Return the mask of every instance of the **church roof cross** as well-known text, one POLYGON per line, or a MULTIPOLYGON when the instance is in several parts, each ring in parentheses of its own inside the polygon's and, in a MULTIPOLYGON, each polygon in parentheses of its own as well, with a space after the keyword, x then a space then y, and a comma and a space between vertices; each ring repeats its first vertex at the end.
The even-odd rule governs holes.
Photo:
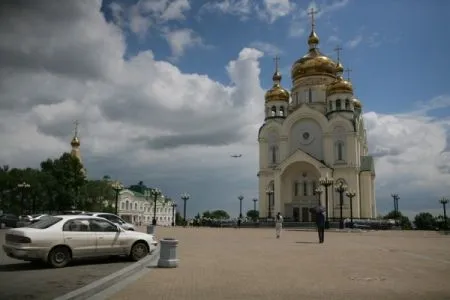
POLYGON ((275 64, 275 71, 278 72, 279 70, 279 64, 280 58, 277 54, 277 56, 275 56, 273 60, 274 60, 275 64))
POLYGON ((75 135, 73 136, 78 137, 78 131, 79 121, 77 120, 74 121, 75 129, 75 135))
POLYGON ((339 45, 333 50, 336 51, 337 55, 337 61, 340 62, 340 54, 343 49, 339 45))
POLYGON ((319 11, 314 9, 312 6, 309 10, 308 15, 312 16, 311 17, 311 24, 313 31, 315 27, 315 16, 319 11))
POLYGON ((346 74, 347 72, 347 81, 350 81, 350 74, 352 71, 352 69, 347 68, 348 69, 345 69, 346 74))

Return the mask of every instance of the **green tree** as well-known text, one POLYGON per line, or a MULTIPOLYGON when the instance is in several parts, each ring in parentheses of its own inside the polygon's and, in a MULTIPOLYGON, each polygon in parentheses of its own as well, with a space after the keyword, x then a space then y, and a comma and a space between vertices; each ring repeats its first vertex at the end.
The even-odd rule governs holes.
POLYGON ((229 219, 230 217, 228 213, 226 211, 222 210, 215 210, 211 212, 211 218, 214 219, 229 219))
POLYGON ((402 229, 408 230, 412 228, 411 223, 408 217, 407 216, 403 216, 401 212, 392 211, 383 217, 383 219, 393 219, 398 221, 402 229))
POLYGON ((418 214, 417 214, 414 219, 414 225, 415 223, 417 229, 420 230, 434 230, 437 226, 436 221, 432 214, 431 214, 427 212, 422 212, 418 214))
POLYGON ((246 214, 248 218, 253 219, 251 220, 256 221, 259 217, 259 211, 255 210, 251 210, 247 211, 247 214, 246 214))
POLYGON ((150 188, 146 186, 143 181, 139 181, 137 184, 131 185, 128 188, 129 190, 143 194, 144 194, 145 190, 149 189, 150 188))
POLYGON ((83 167, 79 160, 68 153, 64 153, 61 157, 55 160, 49 159, 41 163, 41 171, 49 177, 54 178, 47 184, 47 191, 53 190, 52 196, 54 196, 51 207, 47 208, 54 210, 61 211, 69 209, 77 209, 83 204, 82 197, 82 189, 86 182, 85 175, 83 171, 83 167))
POLYGON ((212 218, 211 213, 211 212, 207 210, 208 211, 205 211, 202 213, 202 217, 205 218, 212 218))

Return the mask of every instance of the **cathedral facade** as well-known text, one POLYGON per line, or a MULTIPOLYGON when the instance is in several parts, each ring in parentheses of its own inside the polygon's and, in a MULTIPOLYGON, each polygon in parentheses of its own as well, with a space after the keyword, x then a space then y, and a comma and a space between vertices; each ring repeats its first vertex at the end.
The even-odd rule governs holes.
POLYGON ((336 61, 319 52, 319 39, 315 31, 314 21, 308 40, 309 52, 294 63, 291 70, 292 88, 290 92, 283 88, 281 84, 282 77, 278 70, 278 62, 273 78, 273 87, 265 94, 265 120, 258 133, 259 151, 259 209, 261 217, 273 217, 278 211, 289 219, 302 222, 314 221, 309 209, 317 205, 318 201, 327 206, 327 213, 330 218, 338 218, 340 214, 340 196, 334 188, 341 183, 356 194, 350 206, 349 198, 345 196, 342 207, 344 219, 350 217, 351 205, 353 218, 376 218, 375 186, 374 188, 375 172, 373 158, 369 155, 366 132, 362 115, 362 103, 354 96, 352 83, 343 77, 344 68, 339 59, 339 47, 336 61), (331 184, 327 189, 327 194, 321 185, 326 177, 331 184), (316 191, 323 191, 319 195, 316 191))

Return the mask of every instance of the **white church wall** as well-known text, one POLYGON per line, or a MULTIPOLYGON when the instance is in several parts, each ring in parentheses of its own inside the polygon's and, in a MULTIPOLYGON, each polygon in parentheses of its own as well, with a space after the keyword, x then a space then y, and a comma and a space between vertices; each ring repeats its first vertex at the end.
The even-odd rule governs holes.
POLYGON ((291 153, 298 149, 299 149, 312 155, 316 158, 320 160, 324 159, 323 150, 323 134, 322 129, 318 122, 310 118, 305 119, 300 119, 292 126, 289 137, 290 149, 291 153))

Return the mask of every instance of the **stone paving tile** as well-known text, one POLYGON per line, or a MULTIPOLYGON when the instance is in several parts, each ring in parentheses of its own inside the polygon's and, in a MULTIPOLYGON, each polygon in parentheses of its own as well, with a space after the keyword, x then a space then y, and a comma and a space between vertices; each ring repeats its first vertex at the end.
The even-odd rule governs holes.
POLYGON ((347 233, 343 232, 326 233, 325 244, 317 244, 317 233, 304 231, 284 231, 281 239, 276 240, 274 230, 264 229, 173 228, 158 228, 157 237, 176 237, 179 241, 178 255, 181 264, 175 269, 153 269, 147 274, 110 298, 115 300, 130 299, 198 300, 209 299, 257 300, 270 299, 381 299, 385 300, 392 299, 450 299, 450 236, 445 236, 432 232, 406 232, 396 231, 347 233))

